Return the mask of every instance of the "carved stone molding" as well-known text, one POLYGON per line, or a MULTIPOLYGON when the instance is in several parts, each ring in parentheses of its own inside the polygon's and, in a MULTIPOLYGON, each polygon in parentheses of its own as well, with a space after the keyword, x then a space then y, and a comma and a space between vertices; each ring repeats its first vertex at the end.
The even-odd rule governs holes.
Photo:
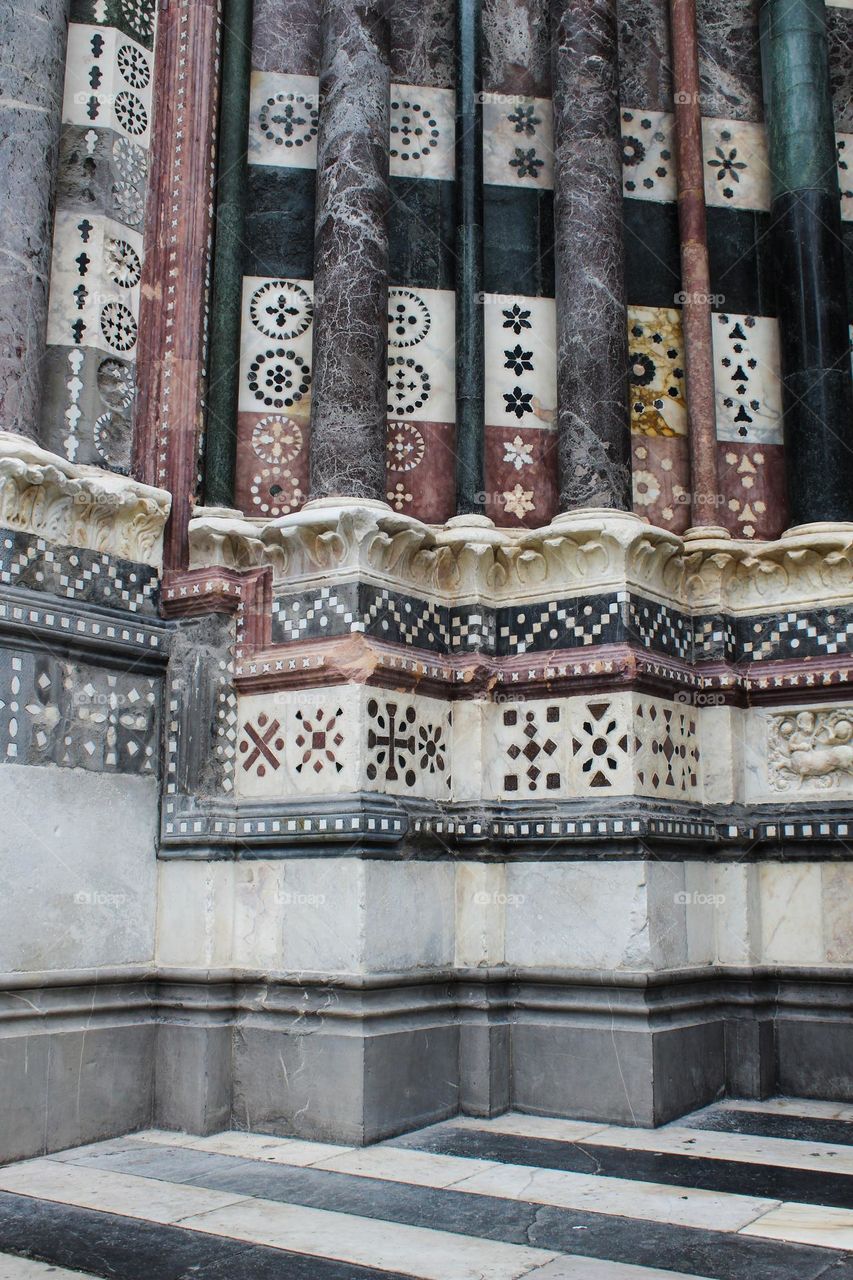
POLYGON ((299 511, 275 521, 251 521, 229 512, 199 510, 190 525, 191 567, 248 568, 271 565, 275 580, 293 584, 325 577, 359 576, 446 599, 500 602, 632 588, 698 612, 748 613, 782 607, 825 604, 853 599, 853 525, 802 526, 770 544, 716 537, 683 539, 627 513, 590 509, 558 516, 549 526, 534 531, 498 529, 485 517, 459 517, 440 527, 428 526, 381 503, 330 501, 308 504, 299 511))
POLYGON ((0 526, 40 536, 51 542, 110 554, 158 568, 162 561, 163 533, 172 500, 167 492, 94 467, 75 464, 38 447, 19 435, 0 431, 0 526))

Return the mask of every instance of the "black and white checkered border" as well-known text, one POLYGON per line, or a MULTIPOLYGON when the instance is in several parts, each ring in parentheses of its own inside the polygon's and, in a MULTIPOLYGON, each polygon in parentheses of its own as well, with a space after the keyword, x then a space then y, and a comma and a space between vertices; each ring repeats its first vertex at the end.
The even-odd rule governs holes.
POLYGON ((0 623, 19 629, 30 630, 34 628, 55 633, 67 642, 85 639, 155 653, 168 653, 171 641, 170 632, 163 626, 152 625, 140 619, 129 622, 117 621, 104 615, 58 604, 46 604, 31 602, 16 596, 0 597, 0 623))
POLYGON ((32 534, 7 529, 0 532, 0 584, 23 587, 52 594, 69 600, 82 601, 132 613, 156 615, 159 578, 156 570, 152 567, 113 556, 108 553, 68 547, 60 547, 32 534))

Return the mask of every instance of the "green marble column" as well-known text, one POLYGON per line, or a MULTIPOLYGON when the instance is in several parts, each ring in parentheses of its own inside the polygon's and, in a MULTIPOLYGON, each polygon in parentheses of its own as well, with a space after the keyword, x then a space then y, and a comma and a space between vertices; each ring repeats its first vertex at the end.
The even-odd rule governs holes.
POLYGON ((760 13, 762 65, 770 173, 772 182, 771 238, 780 332, 786 462, 791 525, 820 521, 853 521, 853 411, 835 137, 829 79, 825 0, 763 0, 760 13))
POLYGON ((240 343, 242 303, 242 263, 247 172, 247 154, 253 14, 253 0, 226 0, 223 12, 222 65, 214 258, 211 305, 208 402, 205 459, 205 502, 212 506, 233 506, 239 386, 240 343))

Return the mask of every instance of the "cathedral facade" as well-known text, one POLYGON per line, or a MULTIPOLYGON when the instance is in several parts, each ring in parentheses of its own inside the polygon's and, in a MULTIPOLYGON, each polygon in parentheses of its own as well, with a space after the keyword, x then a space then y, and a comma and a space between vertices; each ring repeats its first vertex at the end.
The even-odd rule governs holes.
POLYGON ((536 1113, 654 1127, 720 1097, 853 1099, 853 24, 851 0, 24 0, 2 17, 0 117, 0 861, 5 885, 0 922, 0 1160, 16 1159, 152 1126, 206 1134, 232 1128, 361 1144, 460 1114, 536 1113))

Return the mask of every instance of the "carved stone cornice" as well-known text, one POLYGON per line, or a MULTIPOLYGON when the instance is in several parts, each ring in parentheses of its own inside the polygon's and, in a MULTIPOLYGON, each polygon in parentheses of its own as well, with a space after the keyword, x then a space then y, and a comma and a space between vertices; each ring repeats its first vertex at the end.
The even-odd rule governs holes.
POLYGON ((74 464, 13 433, 0 431, 0 526, 43 537, 53 543, 108 553, 158 568, 162 562, 163 533, 172 500, 167 492, 99 468, 74 464))
POLYGON ((251 521, 230 513, 200 509, 190 525, 191 566, 242 569, 271 565, 275 580, 295 587, 302 581, 356 576, 445 600, 502 603, 623 589, 648 594, 696 612, 752 613, 780 607, 823 605, 853 599, 853 525, 802 526, 772 543, 740 541, 716 535, 684 539, 628 513, 590 509, 562 515, 538 531, 498 529, 485 517, 459 517, 440 527, 428 526, 379 502, 324 502, 307 504, 302 510, 275 521, 251 521))

